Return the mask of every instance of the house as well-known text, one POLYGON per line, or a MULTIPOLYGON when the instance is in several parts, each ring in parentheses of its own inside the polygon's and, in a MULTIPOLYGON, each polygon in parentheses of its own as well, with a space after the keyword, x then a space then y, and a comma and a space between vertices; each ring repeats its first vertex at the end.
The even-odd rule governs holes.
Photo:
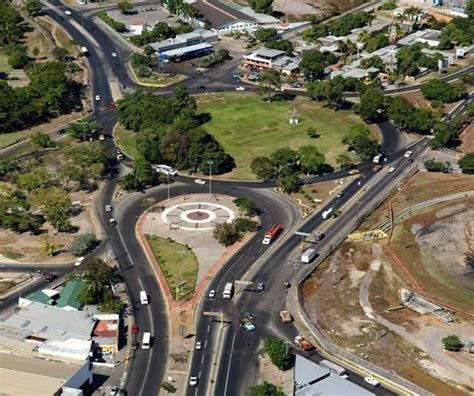
POLYGON ((151 29, 148 23, 145 21, 141 19, 134 19, 130 24, 128 29, 131 33, 133 35, 141 35, 143 32, 148 31, 151 29))
POLYGON ((48 395, 81 396, 87 392, 93 381, 93 375, 90 362, 89 361, 79 364, 67 364, 63 362, 57 362, 46 359, 39 359, 34 357, 0 353, 0 373, 2 394, 9 395, 26 395, 33 396, 48 395))
POLYGON ((25 297, 19 297, 19 301, 18 304, 19 308, 23 308, 27 306, 32 302, 36 302, 51 305, 55 305, 57 298, 61 295, 58 291, 50 289, 43 289, 43 290, 31 293, 25 297))
POLYGON ((243 57, 244 60, 243 65, 244 68, 269 69, 273 67, 273 63, 278 59, 285 55, 284 51, 266 48, 267 47, 262 47, 243 57))
POLYGON ((95 346, 99 347, 102 352, 113 353, 118 351, 119 345, 120 319, 118 314, 95 314, 94 317, 97 321, 96 325, 93 331, 92 335, 95 346))
POLYGON ((299 65, 300 59, 295 58, 286 56, 282 56, 274 61, 272 67, 272 68, 281 72, 282 74, 287 75, 291 75, 295 73, 299 70, 299 65))
POLYGON ((218 35, 222 35, 231 34, 235 32, 249 32, 254 30, 258 27, 258 23, 254 18, 247 15, 216 0, 195 0, 190 2, 190 5, 200 12, 202 16, 200 20, 202 26, 208 24, 216 31, 218 35))
POLYGON ((67 282, 61 292, 58 300, 57 301, 57 306, 63 309, 72 311, 76 311, 81 309, 82 305, 78 298, 80 294, 88 286, 88 282, 81 280, 67 282))
POLYGON ((408 46, 417 43, 423 43, 427 44, 432 47, 437 47, 440 42, 441 31, 436 30, 432 29, 426 29, 417 31, 406 36, 397 41, 397 45, 402 46, 408 46))

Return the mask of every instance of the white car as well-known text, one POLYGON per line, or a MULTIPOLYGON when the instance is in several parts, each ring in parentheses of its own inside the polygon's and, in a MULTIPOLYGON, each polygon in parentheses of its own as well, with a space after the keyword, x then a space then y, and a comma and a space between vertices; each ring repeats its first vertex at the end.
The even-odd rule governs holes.
POLYGON ((208 297, 210 298, 214 298, 216 295, 216 291, 213 289, 209 291, 208 297))
POLYGON ((79 257, 74 264, 76 266, 80 266, 80 264, 84 261, 85 257, 79 257))
POLYGON ((343 374, 341 374, 340 377, 344 379, 349 380, 349 375, 345 373, 343 374))
POLYGON ((198 383, 198 378, 195 376, 191 376, 189 381, 189 385, 192 387, 195 387, 198 383))
POLYGON ((244 91, 247 89, 245 87, 241 86, 237 87, 234 89, 237 91, 244 91))
POLYGON ((413 151, 406 151, 404 155, 405 158, 409 158, 413 153, 413 151))
POLYGON ((244 328, 249 332, 255 331, 256 327, 252 322, 248 322, 244 324, 244 328))
POLYGON ((195 183, 203 185, 207 182, 206 181, 202 179, 195 179, 195 183))
POLYGON ((106 205, 105 207, 105 211, 108 212, 112 212, 112 206, 110 205, 106 205))
POLYGON ((64 12, 67 16, 71 16, 72 14, 73 13, 69 10, 65 10, 64 12))
POLYGON ((364 377, 364 381, 373 386, 374 386, 374 387, 379 385, 380 383, 379 381, 372 377, 364 377))
POLYGON ((390 166, 388 170, 388 172, 393 173, 394 172, 396 168, 394 166, 390 166))
POLYGON ((195 348, 197 350, 201 350, 202 348, 202 344, 199 340, 197 343, 196 341, 195 348))
POLYGON ((117 225, 117 222, 115 218, 113 218, 109 219, 109 221, 110 225, 114 226, 117 225))
POLYGON ((122 155, 121 153, 116 156, 117 161, 120 161, 124 159, 123 153, 122 155))
POLYGON ((95 95, 95 99, 96 101, 100 101, 101 99, 100 95, 95 95))
POLYGON ((111 54, 113 58, 117 58, 118 55, 116 54, 118 53, 112 52, 112 54, 111 54))

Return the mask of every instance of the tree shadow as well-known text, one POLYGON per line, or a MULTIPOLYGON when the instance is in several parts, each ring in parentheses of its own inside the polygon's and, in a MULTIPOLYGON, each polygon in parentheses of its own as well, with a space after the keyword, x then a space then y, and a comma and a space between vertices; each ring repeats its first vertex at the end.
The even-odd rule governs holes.
POLYGON ((210 113, 204 112, 206 113, 200 113, 195 115, 193 118, 197 121, 198 125, 202 125, 211 121, 212 120, 212 116, 210 113))

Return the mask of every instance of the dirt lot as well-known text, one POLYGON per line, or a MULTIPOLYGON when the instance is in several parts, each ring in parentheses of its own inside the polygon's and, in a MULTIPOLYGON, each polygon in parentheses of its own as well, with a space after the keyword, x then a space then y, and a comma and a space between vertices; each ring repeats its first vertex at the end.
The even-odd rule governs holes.
MULTIPOLYGON (((413 289, 403 271, 386 252, 385 241, 357 243, 347 241, 327 260, 318 269, 305 284, 302 291, 307 312, 328 337, 357 355, 398 374, 437 394, 464 394, 472 391, 472 370, 474 357, 465 352, 449 353, 442 349, 441 338, 451 334, 457 334, 466 341, 474 331, 474 321, 458 314, 455 323, 446 324, 427 315, 422 316, 400 305, 399 292, 401 288, 413 289)), ((396 228, 390 246, 424 289, 437 298, 466 310, 474 307, 474 282, 462 276, 465 272, 464 253, 474 246, 474 201, 465 199, 455 203, 439 205, 417 214, 396 228)), ((461 175, 443 175, 422 173, 418 175, 400 192, 393 198, 394 207, 398 210, 416 202, 454 192, 474 189, 474 178, 461 175)), ((365 228, 379 221, 385 214, 388 207, 384 205, 366 221, 365 228)))
POLYGON ((274 0, 273 9, 282 13, 291 18, 299 19, 311 15, 321 16, 332 12, 336 10, 342 11, 347 10, 353 5, 351 0, 294 0, 290 1, 286 0, 274 0))
POLYGON ((466 154, 469 153, 474 152, 474 125, 472 122, 460 136, 462 143, 460 147, 462 152, 466 154))

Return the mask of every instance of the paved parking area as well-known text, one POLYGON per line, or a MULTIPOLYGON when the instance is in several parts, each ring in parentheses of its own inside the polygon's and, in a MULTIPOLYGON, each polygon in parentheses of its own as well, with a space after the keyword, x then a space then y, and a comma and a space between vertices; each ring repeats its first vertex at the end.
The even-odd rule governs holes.
POLYGON ((168 13, 165 8, 157 4, 155 5, 134 7, 135 14, 126 15, 122 14, 119 10, 111 10, 107 12, 110 17, 117 21, 125 23, 128 27, 132 21, 139 19, 144 21, 148 23, 152 27, 158 22, 162 22, 166 23, 171 26, 178 26, 177 18, 173 17, 170 17, 168 13))

